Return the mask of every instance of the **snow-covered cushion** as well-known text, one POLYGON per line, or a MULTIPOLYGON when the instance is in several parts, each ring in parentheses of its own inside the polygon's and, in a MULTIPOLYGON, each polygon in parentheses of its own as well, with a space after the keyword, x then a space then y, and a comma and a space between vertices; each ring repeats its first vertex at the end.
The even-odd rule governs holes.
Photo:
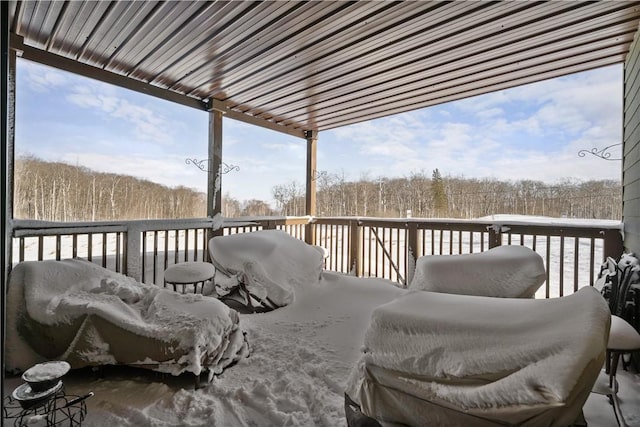
POLYGON ((108 364, 122 364, 146 368, 178 375, 184 372, 199 374, 203 371, 218 373, 235 361, 248 355, 248 348, 239 325, 239 314, 213 298, 190 294, 183 295, 151 285, 147 285, 83 260, 24 262, 16 266, 11 274, 8 288, 7 311, 6 365, 8 370, 19 372, 47 359, 66 360, 75 368, 108 364))
POLYGON ((494 248, 484 252, 470 254, 422 256, 416 262, 415 274, 409 288, 444 293, 511 298, 528 298, 533 297, 546 278, 546 274, 542 258, 534 251, 524 246, 507 245, 494 248))
POLYGON ((359 404, 366 415, 384 421, 410 425, 493 425, 497 422, 512 425, 569 425, 575 420, 593 385, 604 360, 610 317, 607 304, 595 289, 586 287, 569 296, 544 300, 495 298, 413 291, 375 309, 365 337, 364 353, 351 374, 347 388, 348 395, 359 404))
MULTIPOLYGON (((209 243, 209 250, 213 263, 219 271, 228 277, 238 277, 246 286, 248 291, 262 299, 267 298, 278 306, 284 306, 293 302, 295 288, 316 285, 319 281, 324 261, 324 250, 317 246, 312 246, 279 230, 264 230, 255 232, 213 237, 209 243)), ((216 283, 223 278, 216 275, 216 283)))

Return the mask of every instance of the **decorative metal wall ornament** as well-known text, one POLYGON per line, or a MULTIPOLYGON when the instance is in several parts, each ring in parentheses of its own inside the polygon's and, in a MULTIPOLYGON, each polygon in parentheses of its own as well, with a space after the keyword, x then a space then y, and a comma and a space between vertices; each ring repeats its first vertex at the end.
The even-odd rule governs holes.
POLYGON ((313 169, 311 178, 313 181, 317 180, 321 178, 327 177, 328 174, 327 171, 318 170, 314 170, 313 169))
MULTIPOLYGON (((202 171, 209 172, 209 164, 211 161, 211 159, 206 159, 198 160, 194 158, 188 158, 184 160, 186 164, 192 164, 202 171)), ((236 165, 232 165, 222 162, 221 165, 221 174, 226 174, 232 171, 239 171, 240 167, 236 165)))
POLYGON ((605 160, 615 161, 623 159, 619 158, 611 158, 612 153, 608 151, 610 148, 617 146, 622 145, 622 143, 618 143, 603 148, 599 150, 596 148, 589 150, 581 150, 577 153, 581 157, 585 157, 587 153, 605 160))

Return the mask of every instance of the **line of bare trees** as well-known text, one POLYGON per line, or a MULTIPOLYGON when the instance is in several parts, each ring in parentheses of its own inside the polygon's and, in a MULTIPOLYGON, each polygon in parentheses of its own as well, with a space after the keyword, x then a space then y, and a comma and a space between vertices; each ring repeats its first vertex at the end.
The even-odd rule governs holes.
MULTIPOLYGON (((347 181, 343 175, 322 173, 317 178, 317 211, 319 216, 425 217, 476 218, 500 213, 560 217, 621 219, 621 187, 619 182, 610 180, 579 182, 568 180, 552 186, 539 181, 525 180, 510 182, 488 179, 476 179, 443 177, 437 168, 429 177, 424 173, 416 173, 404 178, 370 178, 365 176, 357 181, 347 181)), ((48 162, 32 157, 21 157, 16 160, 14 214, 16 218, 58 221, 83 221, 206 217, 206 194, 181 186, 173 188, 129 176, 96 172, 86 168, 62 163, 48 162)), ((292 182, 273 187, 272 195, 278 206, 274 210, 267 202, 255 199, 241 202, 226 193, 223 198, 222 214, 228 217, 286 215, 305 215, 305 186, 292 182)))
MULTIPOLYGON (((488 179, 443 177, 436 168, 430 177, 420 172, 404 178, 374 178, 364 177, 357 181, 347 181, 342 174, 322 174, 317 179, 317 211, 320 216, 344 216, 403 217, 410 215, 414 217, 434 218, 441 217, 470 219, 497 214, 512 214, 583 218, 620 219, 622 206, 620 181, 604 180, 581 182, 566 180, 554 185, 532 180, 523 180, 512 182, 488 179)), ((275 187, 273 194, 282 215, 300 215, 304 213, 305 201, 304 188, 296 182, 275 187)))
POLYGON ((21 157, 16 159, 15 170, 14 214, 16 218, 58 221, 88 221, 134 219, 185 218, 206 216, 206 195, 182 186, 171 188, 159 184, 129 176, 96 172, 87 168, 61 163, 43 161, 33 157, 21 157))

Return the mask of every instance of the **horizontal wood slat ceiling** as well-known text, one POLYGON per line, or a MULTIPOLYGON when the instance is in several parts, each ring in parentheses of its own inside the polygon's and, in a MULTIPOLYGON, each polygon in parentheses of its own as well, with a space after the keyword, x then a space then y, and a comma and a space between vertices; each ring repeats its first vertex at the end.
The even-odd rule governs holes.
POLYGON ((320 131, 576 72, 623 62, 638 29, 640 18, 640 2, 624 1, 478 2, 474 1, 438 2, 316 1, 214 2, 47 1, 10 1, 12 47, 22 52, 23 57, 201 109, 218 109, 233 118, 298 136, 309 130, 320 131))

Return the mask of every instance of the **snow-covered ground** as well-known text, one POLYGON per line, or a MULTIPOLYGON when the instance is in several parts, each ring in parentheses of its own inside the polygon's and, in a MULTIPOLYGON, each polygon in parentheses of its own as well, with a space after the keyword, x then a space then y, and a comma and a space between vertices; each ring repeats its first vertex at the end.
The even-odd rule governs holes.
MULTIPOLYGON (((313 285, 296 287, 294 303, 269 313, 241 315, 241 326, 246 332, 252 355, 226 370, 203 388, 194 390, 192 375, 176 377, 127 368, 106 369, 102 378, 89 370, 71 371, 65 378, 66 393, 75 395, 96 394, 87 401, 88 413, 84 425, 98 426, 344 426, 344 392, 348 374, 359 357, 372 312, 377 306, 391 301, 406 292, 387 280, 359 278, 325 271, 313 285)), ((620 371, 619 375, 622 409, 629 424, 640 426, 640 376, 620 371)), ((590 427, 615 426, 613 411, 604 396, 591 394, 584 411, 590 427)), ((5 380, 3 395, 8 396, 22 381, 18 376, 5 380)))

